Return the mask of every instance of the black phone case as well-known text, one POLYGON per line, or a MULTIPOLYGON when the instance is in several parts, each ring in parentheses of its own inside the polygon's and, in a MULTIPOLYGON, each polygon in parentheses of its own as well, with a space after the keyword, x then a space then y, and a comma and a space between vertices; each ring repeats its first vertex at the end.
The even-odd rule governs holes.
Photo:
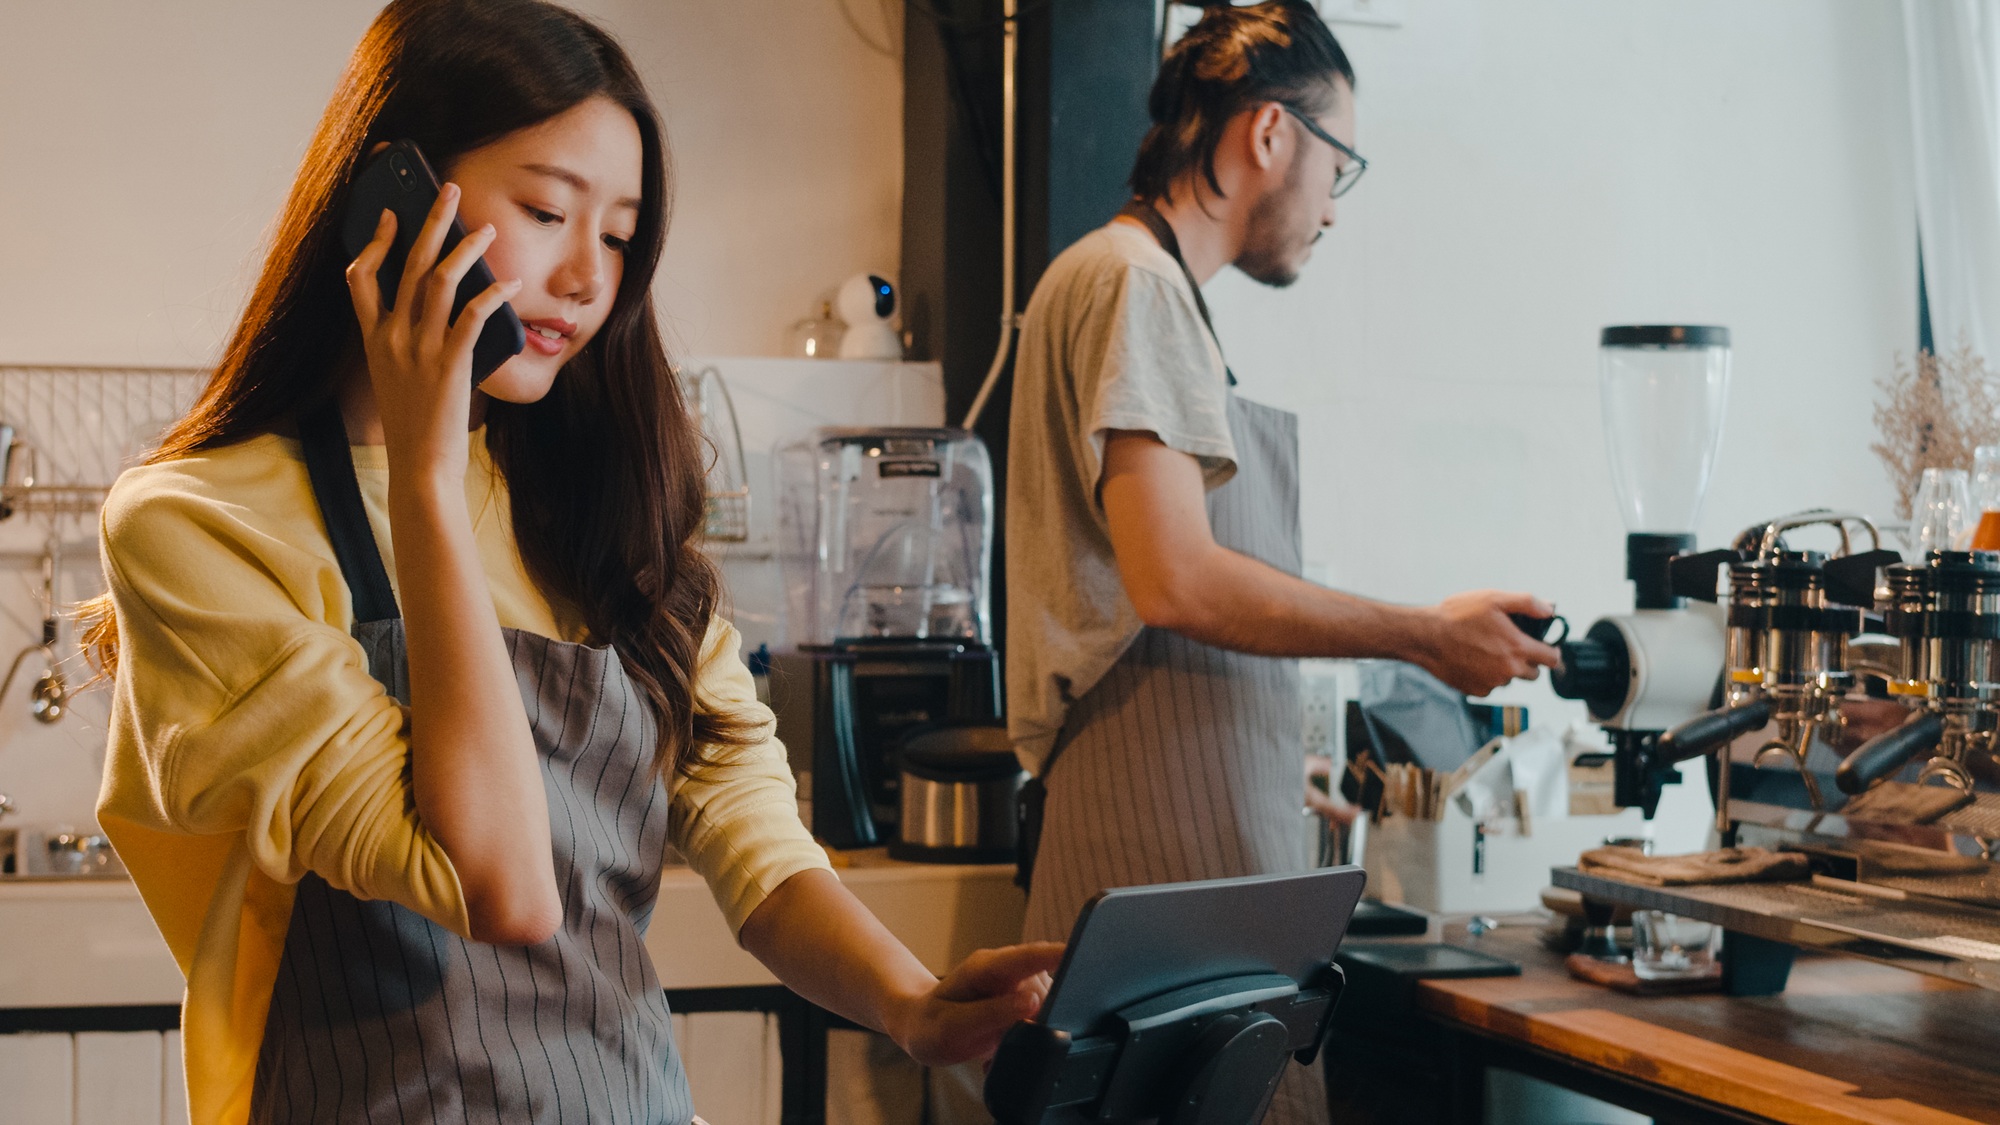
MULTIPOLYGON (((343 245, 349 260, 359 255, 373 237, 383 209, 394 212, 397 224, 393 244, 377 272, 383 309, 392 308, 409 251, 439 195, 440 184, 415 143, 400 140, 368 160, 353 182, 343 220, 343 245)), ((525 348, 525 331, 511 304, 504 303, 485 322, 473 348, 472 381, 475 386, 525 348)), ((452 315, 454 321, 468 302, 496 281, 483 259, 475 261, 462 279, 454 296, 452 315)), ((438 256, 441 261, 467 234, 455 216, 438 256)))

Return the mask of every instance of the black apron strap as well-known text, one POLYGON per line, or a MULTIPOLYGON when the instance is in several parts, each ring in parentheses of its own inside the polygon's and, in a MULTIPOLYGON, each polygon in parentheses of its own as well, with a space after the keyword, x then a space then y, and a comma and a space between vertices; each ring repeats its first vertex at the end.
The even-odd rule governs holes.
MULTIPOLYGON (((1201 288, 1184 259, 1174 230, 1151 202, 1134 199, 1128 203, 1118 212, 1122 216, 1131 218, 1143 224, 1180 268, 1188 284, 1201 318, 1220 354, 1222 347, 1213 325, 1201 288)), ((1230 387, 1237 386, 1237 380, 1225 359, 1225 373, 1230 387)))
POLYGON ((306 469, 337 560, 350 591, 356 624, 393 619, 401 615, 364 506, 355 473, 349 442, 337 401, 300 418, 299 429, 306 469))

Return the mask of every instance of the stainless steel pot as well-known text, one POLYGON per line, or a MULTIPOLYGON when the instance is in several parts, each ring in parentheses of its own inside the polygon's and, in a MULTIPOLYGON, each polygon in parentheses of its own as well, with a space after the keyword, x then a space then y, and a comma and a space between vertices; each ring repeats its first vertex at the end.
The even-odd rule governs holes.
POLYGON ((1014 861, 1017 838, 1016 808, 1020 791, 1028 776, 1015 759, 1003 725, 944 726, 915 732, 905 740, 898 755, 900 779, 899 838, 888 847, 893 858, 919 862, 956 863, 1001 863, 1014 861))

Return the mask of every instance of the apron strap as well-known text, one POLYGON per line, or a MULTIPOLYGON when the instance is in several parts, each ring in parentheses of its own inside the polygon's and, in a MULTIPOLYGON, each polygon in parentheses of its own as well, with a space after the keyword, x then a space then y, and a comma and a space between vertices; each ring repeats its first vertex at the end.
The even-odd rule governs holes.
POLYGON ((308 475, 338 563, 350 591, 356 624, 394 619, 401 615, 366 512, 356 477, 349 440, 336 400, 300 418, 298 425, 308 475))
MULTIPOLYGON (((1179 246, 1177 235, 1152 202, 1134 199, 1122 207, 1118 215, 1134 219, 1146 227, 1160 245, 1176 262, 1188 283, 1198 312, 1220 354, 1223 349, 1215 331, 1201 288, 1184 259, 1179 246)), ((1238 382, 1225 360, 1225 372, 1229 386, 1234 387, 1238 382)))

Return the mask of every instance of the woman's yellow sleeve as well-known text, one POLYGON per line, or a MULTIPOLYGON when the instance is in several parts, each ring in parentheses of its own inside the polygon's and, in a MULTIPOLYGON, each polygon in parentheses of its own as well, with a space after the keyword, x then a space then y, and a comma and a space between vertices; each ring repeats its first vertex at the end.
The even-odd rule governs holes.
POLYGON ((274 514, 206 495, 158 465, 129 475, 105 506, 102 529, 105 571, 117 617, 119 653, 102 812, 156 831, 199 835, 242 834, 256 867, 272 879, 294 883, 309 870, 361 898, 396 901, 464 936, 470 930, 462 890, 446 854, 417 817, 411 790, 405 712, 369 673, 361 646, 346 633, 352 607, 333 558, 299 545, 324 541, 316 510, 308 503, 274 514))
POLYGON ((798 817, 795 781, 782 743, 774 736, 775 720, 768 707, 756 699, 753 679, 740 654, 741 638, 734 626, 715 616, 704 638, 695 704, 707 710, 733 712, 752 726, 755 736, 746 746, 705 748, 708 762, 691 777, 674 778, 671 831, 674 844, 704 879, 734 932, 781 883, 803 870, 832 868, 825 854, 798 817))

